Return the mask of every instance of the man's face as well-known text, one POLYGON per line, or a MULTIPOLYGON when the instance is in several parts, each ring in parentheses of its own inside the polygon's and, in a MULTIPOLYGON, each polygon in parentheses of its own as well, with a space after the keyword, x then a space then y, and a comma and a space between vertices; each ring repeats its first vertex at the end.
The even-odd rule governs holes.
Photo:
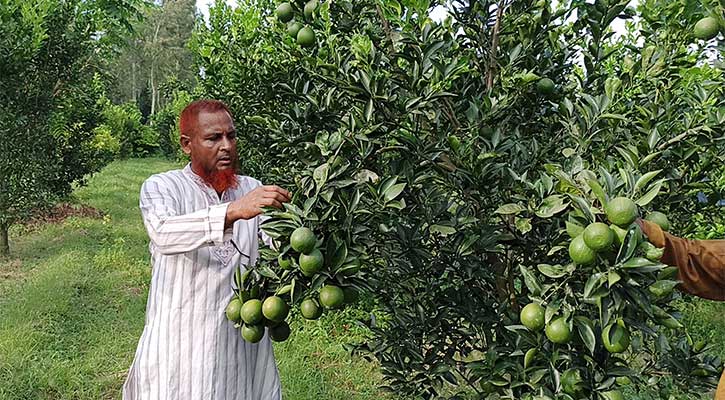
POLYGON ((183 151, 191 156, 192 169, 215 187, 219 192, 223 192, 229 185, 223 184, 219 187, 215 184, 220 176, 222 181, 227 181, 235 175, 237 168, 236 134, 234 124, 230 115, 225 110, 213 112, 199 112, 196 127, 190 137, 182 135, 181 142, 183 151))

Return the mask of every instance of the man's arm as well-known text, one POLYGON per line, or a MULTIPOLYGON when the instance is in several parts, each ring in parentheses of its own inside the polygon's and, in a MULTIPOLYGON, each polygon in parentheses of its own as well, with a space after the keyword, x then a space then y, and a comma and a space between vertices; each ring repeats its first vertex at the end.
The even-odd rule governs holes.
POLYGON ((179 201, 169 187, 160 179, 150 179, 142 184, 140 206, 147 231, 152 242, 162 254, 178 254, 192 251, 204 246, 218 246, 231 235, 231 228, 236 220, 253 218, 261 213, 264 206, 282 207, 282 203, 290 200, 290 193, 276 186, 260 186, 233 202, 216 205, 184 215, 179 215, 179 201))
POLYGON ((205 246, 215 246, 221 244, 224 240, 229 203, 211 206, 192 213, 181 215, 179 213, 180 207, 179 202, 184 200, 179 198, 162 179, 148 179, 142 186, 140 196, 140 208, 149 237, 160 253, 167 255, 178 254, 192 251, 205 246))
POLYGON ((663 263, 678 267, 678 279, 682 282, 679 288, 683 291, 699 297, 715 300, 725 300, 725 240, 690 240, 677 237, 663 231, 657 224, 644 220, 639 220, 644 232, 650 241, 656 246, 665 249, 662 259, 663 263))

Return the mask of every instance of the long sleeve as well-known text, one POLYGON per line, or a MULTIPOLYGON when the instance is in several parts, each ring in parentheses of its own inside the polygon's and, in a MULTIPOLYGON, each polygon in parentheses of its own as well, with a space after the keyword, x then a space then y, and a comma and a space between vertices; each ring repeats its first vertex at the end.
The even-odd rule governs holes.
POLYGON ((642 221, 643 231, 655 246, 665 248, 662 263, 678 267, 678 279, 682 282, 679 288, 683 291, 702 298, 725 301, 725 240, 690 240, 677 237, 665 232, 657 225, 648 221, 642 221))
POLYGON ((142 186, 140 196, 140 207, 146 229, 152 242, 160 253, 167 255, 189 252, 204 246, 216 246, 222 244, 226 237, 230 237, 231 232, 225 232, 224 228, 228 203, 215 205, 187 214, 179 215, 180 206, 179 202, 184 200, 174 193, 162 180, 150 178, 142 186))

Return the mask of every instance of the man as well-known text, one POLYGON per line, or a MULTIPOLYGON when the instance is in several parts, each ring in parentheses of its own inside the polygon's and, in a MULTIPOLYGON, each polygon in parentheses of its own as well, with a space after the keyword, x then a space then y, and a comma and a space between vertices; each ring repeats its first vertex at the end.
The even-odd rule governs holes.
POLYGON ((222 102, 211 100, 191 102, 180 115, 181 147, 192 160, 184 169, 153 175, 143 183, 140 194, 140 208, 150 240, 151 261, 153 266, 144 328, 122 392, 125 400, 171 400, 200 399, 277 400, 281 398, 280 383, 270 340, 267 336, 257 344, 247 343, 225 317, 224 310, 231 298, 233 278, 236 266, 253 264, 258 256, 259 216, 264 206, 282 207, 282 203, 290 201, 290 192, 276 186, 264 186, 253 178, 237 175, 237 157, 234 124, 229 110, 222 102))
MULTIPOLYGON (((693 295, 713 300, 725 301, 725 240, 688 240, 671 235, 663 231, 657 224, 643 220, 637 220, 651 243, 660 248, 664 247, 663 264, 678 266, 678 278, 681 282, 680 290, 693 295)), ((714 400, 725 400, 725 372, 723 373, 714 400)))

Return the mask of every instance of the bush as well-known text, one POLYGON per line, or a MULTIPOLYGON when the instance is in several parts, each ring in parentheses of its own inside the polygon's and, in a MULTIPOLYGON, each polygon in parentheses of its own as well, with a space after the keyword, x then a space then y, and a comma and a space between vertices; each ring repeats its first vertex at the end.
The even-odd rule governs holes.
POLYGON ((135 104, 130 102, 119 105, 112 104, 108 99, 104 103, 102 112, 103 118, 102 130, 110 133, 119 143, 119 147, 118 156, 122 158, 137 157, 143 157, 157 154, 159 150, 159 134, 152 128, 142 123, 142 114, 135 104))

